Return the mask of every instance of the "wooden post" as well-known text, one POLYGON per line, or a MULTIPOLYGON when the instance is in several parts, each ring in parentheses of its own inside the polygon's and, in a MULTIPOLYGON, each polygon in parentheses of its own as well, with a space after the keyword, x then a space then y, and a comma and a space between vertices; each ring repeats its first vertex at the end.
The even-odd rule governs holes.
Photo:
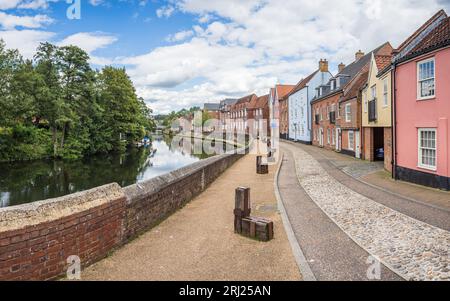
POLYGON ((236 234, 237 233, 242 233, 242 219, 247 217, 250 216, 251 211, 250 196, 250 188, 242 187, 238 187, 235 192, 235 207, 234 211, 235 219, 234 226, 236 234))

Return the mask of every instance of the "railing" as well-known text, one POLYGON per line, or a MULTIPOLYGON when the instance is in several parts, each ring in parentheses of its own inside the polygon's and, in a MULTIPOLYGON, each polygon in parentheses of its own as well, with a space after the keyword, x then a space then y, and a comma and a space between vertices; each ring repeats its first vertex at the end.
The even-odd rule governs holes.
POLYGON ((336 122, 336 112, 334 111, 330 112, 329 113, 329 119, 331 124, 335 124, 336 122))
POLYGON ((319 114, 316 114, 315 117, 315 124, 318 125, 319 125, 319 120, 320 122, 319 118, 319 114))
POLYGON ((369 122, 372 122, 377 120, 377 108, 376 104, 377 102, 376 98, 370 101, 369 100, 368 107, 368 115, 369 122))

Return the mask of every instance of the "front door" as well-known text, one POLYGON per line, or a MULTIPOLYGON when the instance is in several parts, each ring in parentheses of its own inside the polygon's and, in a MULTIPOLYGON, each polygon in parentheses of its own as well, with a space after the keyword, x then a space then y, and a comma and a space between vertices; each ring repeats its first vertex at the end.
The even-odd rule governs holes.
POLYGON ((336 138, 335 136, 336 146, 336 150, 340 152, 341 150, 341 130, 340 128, 336 128, 336 134, 335 132, 336 138))
POLYGON ((361 157, 361 148, 360 137, 360 133, 359 131, 355 131, 355 157, 360 159, 361 157))

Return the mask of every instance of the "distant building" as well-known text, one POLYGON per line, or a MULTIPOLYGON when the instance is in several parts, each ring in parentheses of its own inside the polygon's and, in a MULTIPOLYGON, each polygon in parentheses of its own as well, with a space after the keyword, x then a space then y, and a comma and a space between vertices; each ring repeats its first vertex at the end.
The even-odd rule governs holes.
POLYGON ((251 124, 249 124, 249 130, 253 133, 258 137, 263 135, 268 136, 270 131, 269 116, 269 95, 265 95, 260 97, 252 99, 248 107, 248 115, 249 123, 251 120, 251 124))
POLYGON ((270 89, 269 98, 269 116, 271 125, 271 131, 270 135, 274 138, 274 132, 279 132, 281 138, 286 139, 288 138, 288 126, 289 128, 288 119, 288 105, 287 96, 292 90, 295 86, 293 85, 276 85, 275 87, 270 89), (272 126, 278 125, 277 129, 272 127, 272 126))
POLYGON ((222 126, 222 130, 232 130, 232 125, 230 124, 231 118, 231 112, 232 106, 239 100, 237 99, 225 99, 220 102, 220 110, 219 114, 220 118, 219 117, 222 126))
POLYGON ((255 94, 252 94, 239 99, 236 103, 232 105, 230 110, 231 122, 231 130, 239 132, 248 132, 248 116, 249 112, 248 109, 251 102, 258 98, 255 94))
POLYGON ((311 133, 312 129, 311 106, 310 104, 315 95, 315 90, 318 86, 326 84, 332 76, 328 69, 328 60, 320 60, 319 65, 319 69, 300 81, 291 91, 287 96, 288 98, 288 102, 287 106, 289 113, 288 124, 288 138, 291 140, 297 141, 308 144, 312 144, 312 135, 311 133))

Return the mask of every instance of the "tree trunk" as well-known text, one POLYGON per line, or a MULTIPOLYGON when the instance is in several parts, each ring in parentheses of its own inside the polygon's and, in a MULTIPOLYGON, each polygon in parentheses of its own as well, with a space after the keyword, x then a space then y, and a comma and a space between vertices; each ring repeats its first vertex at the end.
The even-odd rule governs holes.
POLYGON ((66 127, 66 122, 65 124, 64 122, 62 131, 61 142, 60 147, 63 148, 64 146, 65 137, 66 127))
POLYGON ((56 157, 57 155, 57 132, 56 127, 52 127, 52 132, 53 148, 53 157, 56 157))

